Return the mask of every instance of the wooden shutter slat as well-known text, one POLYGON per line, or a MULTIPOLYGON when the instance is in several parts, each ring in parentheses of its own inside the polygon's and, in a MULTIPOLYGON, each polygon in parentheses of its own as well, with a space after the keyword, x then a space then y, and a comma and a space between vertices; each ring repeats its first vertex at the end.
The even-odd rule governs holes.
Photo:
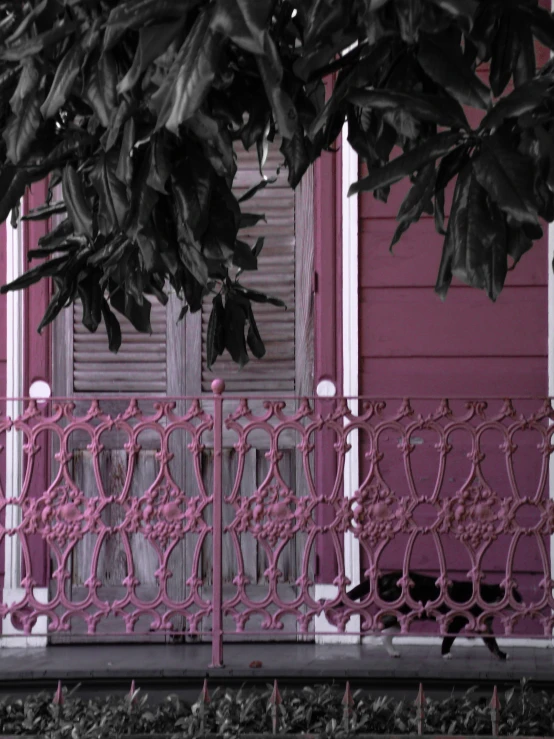
POLYGON ((166 309, 155 300, 151 300, 151 334, 141 334, 136 331, 124 316, 116 314, 121 326, 122 344, 117 355, 109 351, 104 325, 100 326, 96 333, 92 334, 82 325, 82 307, 79 303, 74 306, 73 347, 73 379, 74 391, 83 393, 154 394, 166 393, 167 384, 167 332, 166 309))
MULTIPOLYGON (((258 237, 264 236, 264 246, 258 261, 258 272, 242 274, 240 280, 243 285, 283 300, 288 310, 268 304, 253 303, 254 316, 266 348, 266 355, 260 360, 253 359, 240 371, 226 352, 217 361, 212 371, 207 370, 206 351, 207 328, 211 309, 211 298, 204 300, 202 312, 202 389, 207 392, 214 377, 223 377, 228 391, 240 393, 263 392, 269 395, 295 391, 295 259, 296 249, 295 226, 295 195, 288 184, 286 171, 283 167, 275 183, 269 184, 243 205, 243 212, 264 214, 266 220, 240 231, 240 238, 252 245, 258 237)), ((256 150, 248 152, 240 151, 237 158, 238 169, 234 184, 234 192, 239 197, 260 181, 256 150)), ((277 140, 270 149, 263 173, 268 177, 274 176, 276 167, 282 164, 283 158, 277 140)))

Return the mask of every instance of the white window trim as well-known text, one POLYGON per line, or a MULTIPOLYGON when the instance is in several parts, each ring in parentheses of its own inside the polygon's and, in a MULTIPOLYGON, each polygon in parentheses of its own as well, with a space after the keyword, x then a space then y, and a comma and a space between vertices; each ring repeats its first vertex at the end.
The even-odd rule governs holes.
MULTIPOLYGON (((23 410, 23 403, 21 399, 25 393, 24 382, 24 293, 20 291, 11 291, 7 293, 6 308, 6 395, 8 399, 6 406, 6 415, 13 419, 18 418, 23 410)), ((4 586, 2 592, 2 602, 9 603, 21 601, 25 596, 25 590, 20 587, 21 577, 21 549, 19 537, 14 536, 4 538, 5 565, 4 586)), ((5 452, 6 466, 5 496, 7 500, 19 497, 23 480, 23 434, 12 431, 6 434, 6 448, 5 452)), ((18 225, 15 229, 6 221, 6 283, 11 282, 25 272, 23 225, 19 219, 18 225)), ((2 620, 2 635, 0 639, 0 647, 16 648, 46 646, 48 637, 38 636, 10 636, 22 633, 15 629, 9 617, 2 620)), ((18 526, 21 521, 21 507, 8 505, 6 509, 5 527, 10 528, 18 526)), ((33 629, 34 632, 45 633, 47 628, 47 617, 39 617, 33 629)), ((34 595, 40 602, 47 602, 48 588, 35 588, 34 595)), ((23 213, 23 198, 21 204, 21 216, 23 213)))

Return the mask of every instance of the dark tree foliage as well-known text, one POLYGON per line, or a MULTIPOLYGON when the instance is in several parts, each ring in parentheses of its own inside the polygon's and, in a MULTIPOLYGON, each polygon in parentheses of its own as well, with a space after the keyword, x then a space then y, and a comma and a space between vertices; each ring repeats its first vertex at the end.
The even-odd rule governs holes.
POLYGON ((423 213, 434 214, 437 231, 446 237, 435 290, 444 298, 453 276, 497 299, 508 271, 542 234, 541 220, 554 221, 554 63, 536 71, 535 42, 554 48, 554 17, 534 0, 126 0, 19 0, 0 4, 0 222, 15 214, 26 187, 48 176, 50 185, 48 203, 23 217, 42 220, 60 212, 66 216, 30 253, 40 263, 3 290, 24 288, 45 277, 52 277, 55 292, 40 329, 75 300, 83 301, 83 324, 92 332, 104 321, 111 350, 117 351, 122 338, 116 314, 124 314, 138 331, 150 332, 150 295, 165 303, 169 284, 184 301, 183 312, 199 310, 205 294, 214 294, 208 333, 208 360, 211 365, 226 348, 239 365, 264 353, 251 302, 280 302, 241 286, 240 272, 255 269, 263 243, 245 244, 239 230, 259 219, 242 205, 270 180, 262 172, 267 143, 278 133, 290 185, 295 187, 310 164, 333 145, 347 119, 350 143, 368 167, 368 175, 351 186, 351 193, 370 191, 385 201, 391 185, 408 176, 413 184, 401 207, 392 246, 423 213), (232 191, 236 142, 258 149, 261 183, 238 201, 232 191), (465 113, 469 107, 482 109, 485 114, 477 130, 470 126, 465 113), (457 180, 449 219, 445 218, 445 188, 452 179, 457 180), (333 71, 337 75, 331 98, 325 102, 323 79, 333 71), (52 192, 61 183, 64 200, 54 203, 52 192), (477 66, 489 62, 487 75, 477 75, 477 66))

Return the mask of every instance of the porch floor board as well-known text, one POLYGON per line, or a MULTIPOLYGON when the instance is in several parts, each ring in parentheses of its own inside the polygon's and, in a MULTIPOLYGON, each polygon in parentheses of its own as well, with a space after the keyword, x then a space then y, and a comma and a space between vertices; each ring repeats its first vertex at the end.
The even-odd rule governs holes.
POLYGON ((495 682, 503 684, 529 677, 537 685, 554 687, 554 649, 542 647, 523 646, 505 647, 511 658, 506 662, 497 661, 484 647, 454 647, 452 660, 442 660, 438 645, 418 646, 398 644, 402 656, 398 659, 389 658, 381 647, 373 645, 338 645, 245 643, 225 645, 225 668, 209 669, 211 649, 209 644, 123 645, 68 645, 39 648, 0 648, 0 683, 3 687, 21 682, 43 684, 60 679, 70 682, 105 681, 111 684, 142 679, 151 683, 192 684, 207 676, 216 683, 264 682, 278 678, 285 684, 300 681, 305 683, 348 679, 378 686, 393 685, 398 682, 405 684, 422 681, 427 685, 446 683, 459 685, 495 682), (262 662, 262 668, 249 668, 250 663, 255 660, 262 662))

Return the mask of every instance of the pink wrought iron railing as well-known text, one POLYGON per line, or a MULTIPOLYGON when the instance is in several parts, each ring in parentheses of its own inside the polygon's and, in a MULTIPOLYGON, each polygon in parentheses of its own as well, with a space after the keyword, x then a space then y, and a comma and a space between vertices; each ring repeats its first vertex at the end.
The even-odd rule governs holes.
POLYGON ((491 623, 493 634, 550 638, 554 624, 550 542, 554 529, 554 501, 550 498, 549 477, 554 411, 550 400, 531 399, 474 401, 424 399, 379 401, 359 399, 360 415, 353 415, 345 398, 246 399, 225 395, 223 381, 215 380, 212 394, 202 398, 119 398, 21 401, 18 417, 0 416, 0 552, 6 553, 4 592, 0 613, 8 634, 39 634, 38 625, 46 623, 48 638, 183 637, 212 640, 212 666, 223 665, 223 640, 266 635, 304 640, 346 629, 351 633, 377 633, 386 616, 396 615, 404 634, 421 633, 421 622, 430 616, 431 633, 445 635, 456 616, 468 622, 462 636, 480 636, 491 623), (439 591, 431 602, 414 601, 410 588, 410 573, 434 575, 439 591), (394 601, 384 599, 375 585, 382 573, 401 571, 401 595, 394 601), (346 598, 356 573, 370 581, 370 591, 359 603, 346 598), (20 489, 13 491, 13 449, 20 449, 23 474, 20 489), (500 584, 501 596, 492 604, 482 597, 482 584, 500 584), (453 593, 452 581, 472 584, 462 603, 453 593))

